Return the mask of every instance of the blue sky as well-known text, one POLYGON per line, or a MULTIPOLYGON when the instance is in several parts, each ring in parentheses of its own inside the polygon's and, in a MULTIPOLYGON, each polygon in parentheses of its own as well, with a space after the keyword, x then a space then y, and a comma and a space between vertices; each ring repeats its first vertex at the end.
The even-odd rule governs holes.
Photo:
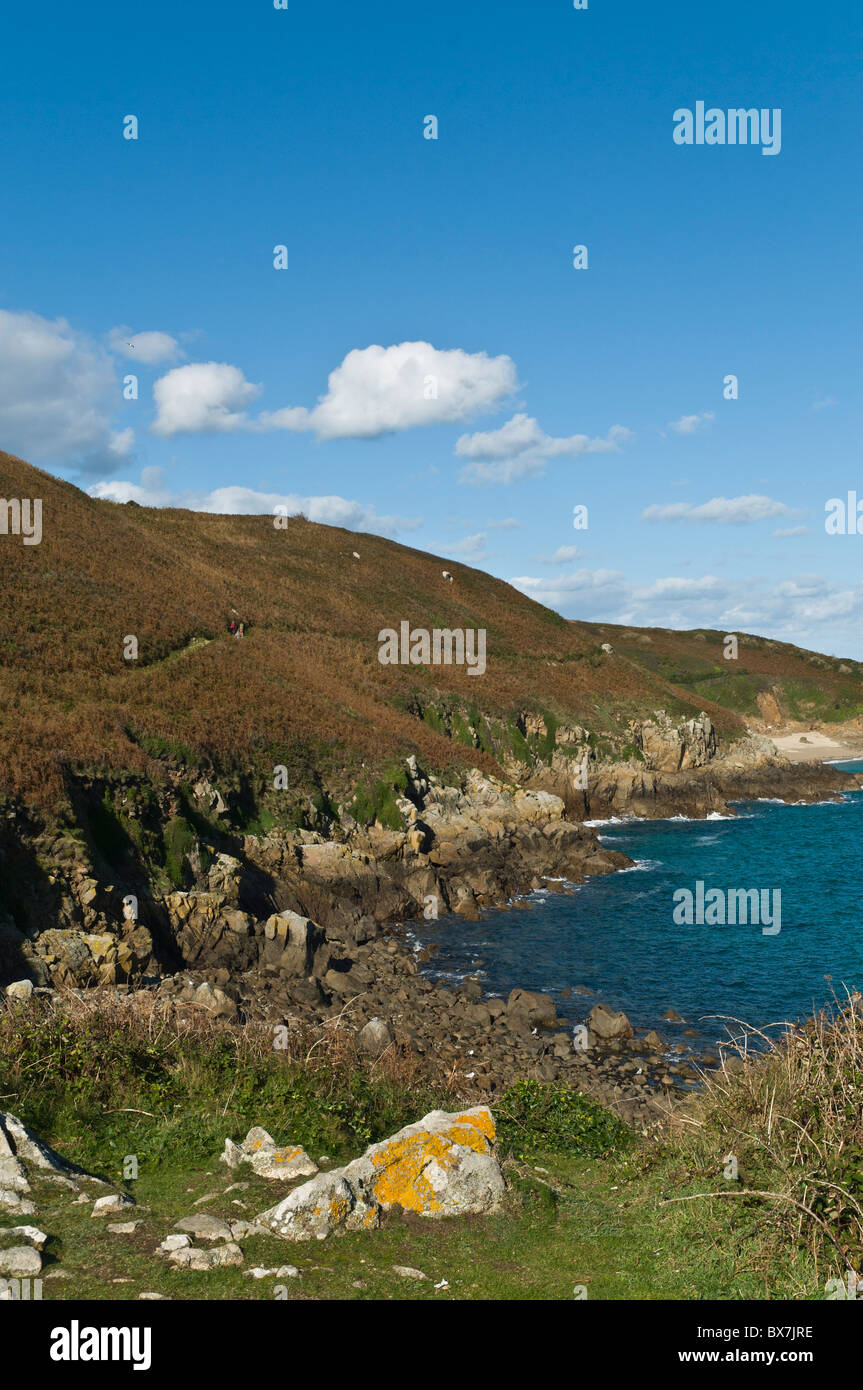
POLYGON ((254 3, 187 6, 147 3, 54 8, 6 19, 0 66, 0 445, 103 496, 234 511, 271 511, 278 503, 485 568, 575 618, 760 632, 839 654, 863 658, 863 536, 825 534, 825 502, 863 487, 859 334, 863 21, 849 0, 829 6, 665 3, 451 3, 254 3), (707 107, 781 109, 781 147, 675 144, 674 111, 707 107), (573 531, 572 508, 588 505, 588 530, 573 531), (588 269, 573 269, 573 246, 588 246, 588 269), (726 375, 738 376, 739 399, 722 398, 726 375), (138 376, 138 400, 123 399, 126 374, 138 376), (138 140, 123 139, 125 116, 138 117, 138 140), (274 269, 274 246, 288 246, 288 269, 274 269), (438 117, 438 139, 423 138, 426 116, 438 117))

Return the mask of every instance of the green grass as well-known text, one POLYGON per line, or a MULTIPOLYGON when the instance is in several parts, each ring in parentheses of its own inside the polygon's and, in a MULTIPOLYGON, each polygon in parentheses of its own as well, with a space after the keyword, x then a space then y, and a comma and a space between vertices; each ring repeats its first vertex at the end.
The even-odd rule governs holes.
MULTIPOLYGON (((240 1240, 247 1267, 295 1264, 302 1277, 255 1280, 236 1268, 200 1273, 175 1270, 154 1253, 178 1219, 202 1210, 229 1220, 250 1219, 285 1195, 286 1186, 255 1177, 246 1167, 231 1175, 221 1167, 214 1147, 193 1163, 141 1166, 139 1180, 127 1184, 143 1212, 128 1211, 110 1220, 143 1219, 133 1237, 110 1234, 105 1219, 91 1218, 89 1206, 76 1206, 55 1189, 38 1189, 39 1224, 53 1235, 46 1256, 73 1276, 67 1280, 45 1280, 43 1296, 53 1299, 132 1299, 146 1289, 177 1299, 274 1299, 280 1284, 287 1299, 432 1300, 571 1300, 580 1285, 591 1300, 735 1300, 770 1297, 815 1298, 823 1296, 824 1271, 819 1276, 804 1255, 791 1252, 777 1260, 721 1202, 715 1211, 661 1205, 672 1180, 668 1167, 620 1157, 602 1160, 539 1152, 528 1161, 504 1160, 509 1191, 500 1211, 490 1216, 436 1220, 390 1215, 378 1231, 331 1237, 325 1242, 293 1243, 266 1236, 240 1240), (416 1267, 429 1277, 423 1283, 395 1275, 392 1265, 416 1267), (249 1182, 245 1190, 225 1193, 234 1181, 249 1182), (211 1193, 217 1196, 198 1207, 196 1199, 211 1193), (433 1285, 443 1279, 449 1286, 436 1292, 433 1285)), ((127 1153, 140 1147, 140 1125, 132 1122, 127 1132, 127 1153)))
POLYGON ((825 1282, 856 1262, 861 1141, 854 1104, 858 1034, 853 1014, 799 1033, 764 1061, 709 1086, 704 1099, 690 1101, 689 1122, 660 1141, 632 1134, 607 1108, 559 1083, 517 1082, 492 1105, 508 1192, 499 1210, 487 1216, 436 1220, 390 1212, 381 1229, 299 1244, 268 1236, 240 1240, 246 1266, 297 1265, 302 1278, 254 1281, 237 1268, 200 1273, 175 1270, 154 1253, 179 1218, 203 1210, 227 1220, 250 1220, 286 1195, 290 1185, 257 1177, 246 1167, 231 1173, 217 1161, 226 1135, 240 1141, 252 1124, 263 1124, 280 1143, 301 1143, 312 1157, 340 1164, 434 1108, 457 1109, 464 1103, 416 1057, 396 1049, 374 1067, 359 1057, 353 1037, 339 1028, 291 1038, 291 1051, 278 1051, 268 1031, 237 1030, 196 1013, 170 1019, 103 995, 0 1010, 1 1100, 70 1160, 131 1193, 141 1209, 102 1219, 36 1177, 37 1223, 50 1234, 45 1271, 61 1266, 71 1278, 44 1281, 43 1297, 54 1299, 130 1299, 146 1289, 180 1299, 273 1299, 278 1281, 292 1299, 571 1299, 577 1286, 592 1300, 823 1299, 825 1282), (813 1203, 817 1221, 801 1224, 783 1194, 819 1188, 825 1200, 813 1203), (783 1137, 800 1135, 807 1116, 819 1118, 809 1154, 783 1137), (729 1146, 740 1156, 740 1179, 732 1183, 722 1172, 729 1146), (132 1236, 111 1234, 106 1224, 136 1218, 144 1222, 132 1236), (393 1274, 393 1264, 421 1269, 429 1280, 415 1282, 393 1274), (844 1256, 822 1235, 827 1221, 844 1244, 844 1256), (139 1177, 123 1182, 124 1160, 136 1157, 139 1177), (850 1197, 839 1205, 832 1198, 836 1179, 850 1197), (769 1188, 777 1200, 764 1200, 754 1188, 769 1188), (822 1147, 830 1159, 823 1173, 818 1166, 822 1147))

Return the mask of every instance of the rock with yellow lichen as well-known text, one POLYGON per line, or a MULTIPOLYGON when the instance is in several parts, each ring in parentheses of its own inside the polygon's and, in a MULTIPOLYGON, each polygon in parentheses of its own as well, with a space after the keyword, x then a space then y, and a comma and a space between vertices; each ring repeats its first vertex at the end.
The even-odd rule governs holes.
POLYGON ((398 1207, 429 1218, 484 1213, 494 1209, 504 1193, 504 1180, 495 1152, 495 1125, 490 1111, 484 1106, 453 1113, 435 1111, 382 1142, 371 1146, 363 1156, 342 1168, 318 1177, 294 1190, 285 1200, 260 1215, 256 1220, 286 1239, 321 1239, 333 1233, 375 1227, 382 1212, 398 1207))
POLYGON ((320 1174, 293 1191, 288 1197, 256 1219, 256 1224, 266 1226, 283 1238, 301 1241, 324 1238, 335 1231, 342 1232, 378 1226, 381 1208, 367 1201, 361 1191, 352 1187, 345 1179, 344 1170, 337 1170, 327 1174, 320 1174))
POLYGON ((232 1168, 237 1168, 244 1162, 249 1162, 254 1172, 259 1176, 273 1179, 290 1180, 317 1174, 318 1167, 300 1145, 278 1146, 270 1134, 260 1126, 255 1126, 248 1133, 241 1146, 237 1146, 230 1138, 226 1138, 224 1152, 220 1159, 232 1168))

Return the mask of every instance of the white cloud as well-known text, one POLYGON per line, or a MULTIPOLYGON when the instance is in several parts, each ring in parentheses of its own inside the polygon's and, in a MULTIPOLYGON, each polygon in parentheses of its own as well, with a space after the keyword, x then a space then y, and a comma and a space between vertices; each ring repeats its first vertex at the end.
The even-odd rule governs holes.
POLYGON ((557 576, 553 578, 516 577, 508 581, 514 586, 534 596, 538 594, 548 598, 552 596, 577 593, 581 594, 592 591, 617 592, 626 588, 624 577, 619 571, 602 570, 594 571, 583 569, 578 571, 557 576))
POLYGON ((750 631, 813 649, 861 653, 859 632, 863 619, 863 584, 841 587, 818 575, 802 575, 769 585, 765 580, 747 575, 726 585, 710 574, 697 579, 661 578, 646 584, 635 584, 615 570, 579 571, 543 579, 523 577, 509 581, 517 588, 571 618, 672 629, 712 628, 727 632, 750 631))
POLYGON ((483 558, 487 552, 486 547, 487 535, 483 532, 465 537, 462 541, 447 546, 444 553, 453 554, 468 555, 474 558, 483 558))
POLYGON ((88 489, 90 496, 120 503, 134 501, 143 506, 180 508, 209 513, 235 515, 275 515, 277 508, 286 510, 288 515, 301 512, 315 522, 392 537, 402 532, 418 529, 421 519, 378 515, 373 506, 337 496, 304 496, 297 494, 267 493, 241 486, 225 486, 203 494, 190 491, 176 493, 169 488, 163 469, 152 467, 143 469, 140 484, 117 480, 96 483, 88 489))
POLYGON ((134 431, 130 426, 120 431, 111 432, 109 439, 109 451, 118 458, 125 458, 132 450, 134 443, 134 431))
POLYGON ((586 453, 618 452, 621 445, 632 433, 623 426, 613 426, 605 439, 591 437, 581 434, 560 438, 549 436, 541 428, 535 418, 523 413, 518 413, 498 429, 459 436, 455 449, 456 456, 471 460, 460 473, 460 481, 472 483, 509 482, 527 475, 544 473, 546 460, 559 457, 574 457, 586 453))
POLYGON ((247 381, 239 368, 225 363, 210 362, 189 364, 170 371, 155 382, 153 392, 157 410, 151 430, 158 435, 169 436, 187 432, 230 432, 250 425, 244 409, 260 393, 261 387, 247 381))
POLYGON ((109 414, 119 397, 113 366, 104 349, 71 328, 65 319, 48 320, 33 313, 0 310, 0 436, 4 448, 34 463, 60 463, 89 473, 111 471, 132 445, 132 430, 113 431, 109 414))
POLYGON ((833 395, 813 402, 812 411, 819 411, 837 406, 839 402, 833 395))
POLYGON ((668 428, 678 434, 687 435, 693 434, 702 426, 711 423, 715 418, 714 412, 708 411, 700 414, 684 415, 677 420, 669 423, 668 428))
POLYGON ((787 515, 790 509, 782 503, 761 495, 747 495, 729 499, 718 497, 698 506, 687 503, 678 503, 663 505, 655 504, 646 508, 641 519, 653 523, 666 521, 705 522, 721 524, 745 524, 776 516, 787 515))
POLYGON ((512 530, 523 528, 523 523, 514 518, 506 518, 498 521, 490 520, 486 523, 487 529, 512 530))
POLYGON ((115 353, 146 365, 152 365, 175 361, 184 355, 177 340, 167 333, 153 330, 133 334, 128 327, 122 326, 111 330, 108 336, 109 348, 115 353))
POLYGON ((545 555, 540 557, 540 563, 551 565, 555 565, 563 563, 569 563, 578 558, 581 553, 578 547, 574 545, 559 546, 556 551, 551 555, 545 555))
POLYGON ((811 528, 801 525, 792 527, 774 530, 771 534, 773 538, 790 538, 807 534, 811 534, 811 528))
POLYGON ((696 580, 678 577, 658 578, 651 586, 637 587, 632 591, 635 597, 642 600, 657 599, 670 599, 685 600, 701 598, 706 595, 717 596, 726 592, 726 586, 713 576, 708 575, 696 580))
POLYGON ((489 357, 485 352, 469 353, 460 349, 440 350, 424 341, 352 350, 328 377, 328 390, 311 410, 297 405, 259 416, 258 428, 315 432, 320 439, 371 438, 387 433, 417 427, 462 421, 475 414, 492 409, 516 390, 518 383, 514 364, 508 356, 489 357))

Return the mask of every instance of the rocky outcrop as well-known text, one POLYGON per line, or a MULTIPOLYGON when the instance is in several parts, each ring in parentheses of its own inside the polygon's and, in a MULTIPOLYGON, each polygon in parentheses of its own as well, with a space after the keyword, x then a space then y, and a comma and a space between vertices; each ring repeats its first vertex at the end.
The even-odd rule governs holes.
POLYGON ((703 712, 697 717, 676 725, 664 711, 659 711, 652 719, 635 723, 633 727, 634 741, 641 752, 646 769, 667 772, 675 772, 704 766, 715 757, 718 745, 714 727, 708 716, 703 712))
POLYGON ((429 1218, 490 1212, 499 1202, 506 1187, 495 1153, 495 1125, 490 1111, 484 1106, 453 1114, 435 1111, 381 1143, 370 1146, 360 1159, 316 1178, 293 1191, 287 1198, 255 1219, 284 1239, 303 1241, 348 1231, 374 1228, 380 1222, 381 1214, 395 1207, 429 1218))

